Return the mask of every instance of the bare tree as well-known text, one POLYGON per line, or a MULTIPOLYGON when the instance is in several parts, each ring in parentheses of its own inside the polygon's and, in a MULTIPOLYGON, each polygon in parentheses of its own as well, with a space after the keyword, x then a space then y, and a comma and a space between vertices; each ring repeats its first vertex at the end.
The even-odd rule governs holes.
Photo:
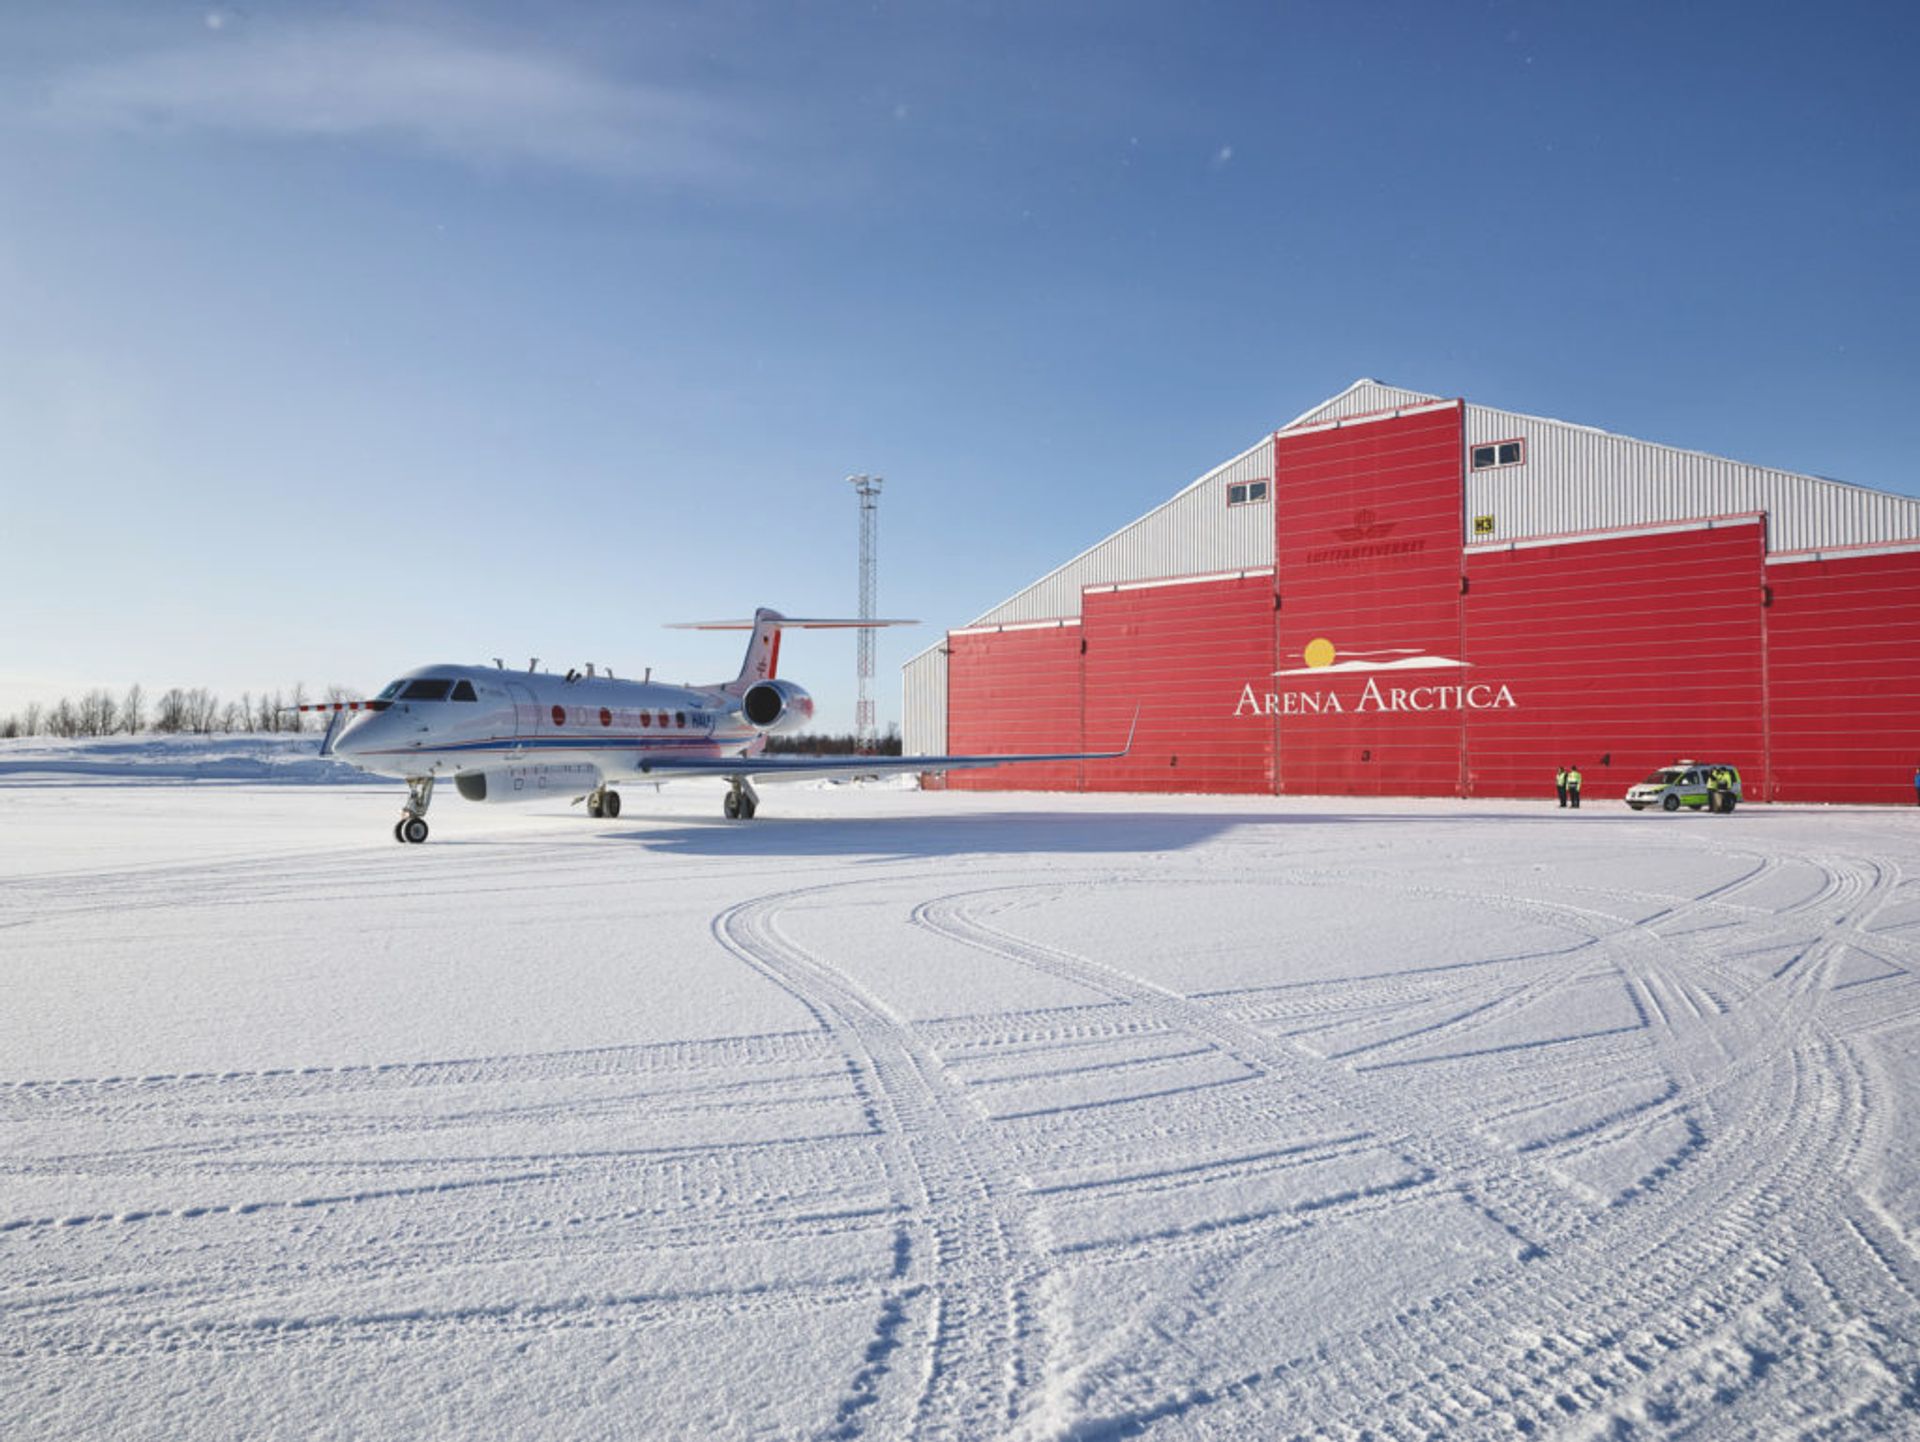
POLYGON ((136 682, 128 688, 121 701, 119 709, 119 728, 129 734, 134 734, 146 729, 147 722, 144 689, 136 682))
POLYGON ((221 708, 218 696, 206 687, 192 689, 188 694, 190 729, 201 734, 211 734, 217 727, 221 718, 221 708))
POLYGON ((305 713, 299 709, 309 703, 304 682, 297 681, 294 685, 289 700, 290 710, 285 719, 285 728, 297 733, 305 730, 305 713))
POLYGON ((44 710, 40 702, 30 702, 23 708, 22 719, 22 734, 32 736, 40 734, 44 719, 44 710))
POLYGON ((78 735, 78 712, 67 698, 63 697, 56 704, 47 717, 47 730, 50 735, 64 740, 78 735))
POLYGON ((155 719, 155 729, 161 733, 174 734, 186 729, 189 723, 189 705, 186 693, 176 686, 163 693, 158 702, 155 719))
POLYGON ((85 693, 78 703, 76 719, 77 733, 83 736, 109 735, 115 728, 117 713, 116 702, 107 690, 97 688, 85 693))
POLYGON ((22 735, 20 718, 14 714, 9 714, 4 719, 0 719, 0 739, 15 739, 22 735))

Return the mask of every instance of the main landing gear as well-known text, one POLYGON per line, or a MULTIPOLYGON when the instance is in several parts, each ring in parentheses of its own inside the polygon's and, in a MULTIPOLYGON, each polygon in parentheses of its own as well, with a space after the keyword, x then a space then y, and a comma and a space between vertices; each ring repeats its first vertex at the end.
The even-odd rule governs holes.
POLYGON ((728 778, 731 787, 723 800, 723 814, 730 820, 751 820, 756 815, 759 797, 746 776, 735 776, 728 778))
POLYGON ((400 819, 395 825, 393 834, 396 841, 406 843, 424 843, 430 833, 424 816, 430 804, 435 782, 432 776, 422 778, 407 778, 409 796, 400 819))
POLYGON ((616 819, 620 814, 621 802, 619 794, 602 786, 589 793, 585 799, 587 814, 592 818, 616 819))

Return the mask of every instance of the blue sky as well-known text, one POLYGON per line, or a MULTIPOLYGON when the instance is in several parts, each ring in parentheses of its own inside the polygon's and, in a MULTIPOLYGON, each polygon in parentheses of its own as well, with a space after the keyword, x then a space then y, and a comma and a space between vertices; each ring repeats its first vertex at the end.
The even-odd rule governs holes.
MULTIPOLYGON (((880 717, 898 716, 898 662, 1359 376, 1918 494, 1920 113, 1911 79, 1920 21, 1909 7, 1466 4, 253 4, 237 9, 149 1, 6 7, 0 36, 0 711, 90 685, 369 686, 424 660, 540 657, 702 681, 732 674, 734 639, 660 630, 660 622, 746 613, 755 603, 820 614, 855 605, 856 514, 846 474, 882 473, 880 609, 928 624, 881 637, 880 717)), ((852 640, 800 636, 784 658, 836 730, 852 723, 852 640)))

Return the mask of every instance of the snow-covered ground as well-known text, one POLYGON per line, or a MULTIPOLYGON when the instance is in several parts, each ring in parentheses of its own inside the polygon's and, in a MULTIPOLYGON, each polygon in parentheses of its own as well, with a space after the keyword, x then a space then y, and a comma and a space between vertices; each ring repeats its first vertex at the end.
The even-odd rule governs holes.
POLYGON ((1750 807, 1729 818, 1497 803, 977 795, 840 787, 770 791, 757 822, 722 822, 717 785, 628 792, 621 820, 437 800, 426 846, 391 841, 399 789, 152 781, 117 777, 0 776, 0 1436, 25 1438, 1698 1436, 1913 1435, 1920 1419, 1920 818, 1901 812, 1750 807))

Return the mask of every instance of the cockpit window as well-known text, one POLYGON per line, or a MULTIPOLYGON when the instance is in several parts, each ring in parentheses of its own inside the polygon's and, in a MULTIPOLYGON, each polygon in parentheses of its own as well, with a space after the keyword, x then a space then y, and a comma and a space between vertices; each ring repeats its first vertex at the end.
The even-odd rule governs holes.
POLYGON ((376 699, 390 701, 397 698, 406 682, 397 680, 388 685, 381 691, 376 699))
POLYGON ((472 685, 469 681, 463 679, 456 682, 451 693, 451 700, 458 702, 477 702, 477 696, 472 685))
POLYGON ((398 699, 405 701, 445 701, 453 683, 447 679, 420 679, 408 683, 398 699))

